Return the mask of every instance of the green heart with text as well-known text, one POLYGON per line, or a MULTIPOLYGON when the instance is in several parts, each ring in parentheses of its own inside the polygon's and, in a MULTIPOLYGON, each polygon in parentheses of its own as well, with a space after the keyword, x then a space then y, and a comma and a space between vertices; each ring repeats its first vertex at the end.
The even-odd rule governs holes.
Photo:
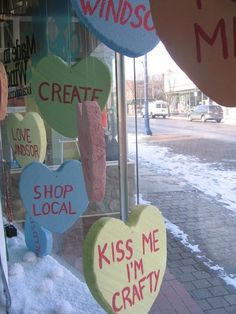
POLYGON ((108 67, 101 61, 94 57, 89 57, 80 61, 77 63, 70 66, 57 56, 51 55, 42 59, 37 65, 33 74, 32 81, 33 95, 37 105, 43 117, 52 128, 61 134, 67 137, 74 138, 78 136, 76 122, 76 107, 78 103, 86 100, 97 101, 102 111, 106 103, 110 93, 111 83, 111 76, 108 67))

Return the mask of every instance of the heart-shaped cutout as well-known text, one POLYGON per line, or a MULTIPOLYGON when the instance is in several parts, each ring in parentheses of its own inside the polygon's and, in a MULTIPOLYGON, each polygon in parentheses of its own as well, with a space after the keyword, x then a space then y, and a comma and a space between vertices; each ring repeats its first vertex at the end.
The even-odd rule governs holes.
POLYGON ((44 118, 53 129, 67 137, 74 138, 78 136, 77 132, 76 117, 76 108, 78 103, 87 100, 97 101, 102 111, 109 96, 111 85, 111 76, 108 67, 102 62, 96 58, 92 57, 89 57, 71 66, 70 66, 58 57, 51 55, 42 59, 37 65, 33 73, 32 82, 33 95, 39 109, 44 118))
POLYGON ((176 62, 189 77, 205 94, 218 103, 230 107, 236 105, 235 81, 234 77, 236 70, 236 49, 235 14, 236 5, 235 1, 209 0, 205 1, 199 0, 181 0, 177 1, 167 0, 150 0, 153 19, 156 26, 157 32, 161 40, 172 57, 176 62))
POLYGON ((86 101, 78 104, 77 111, 78 132, 79 136, 79 147, 84 176, 88 195, 90 202, 102 202, 105 194, 106 178, 106 149, 104 131, 102 126, 100 109, 98 104, 95 102, 86 101))
POLYGON ((40 225, 53 232, 62 233, 64 232, 72 226, 86 209, 88 205, 88 200, 81 163, 75 160, 65 161, 56 171, 50 171, 46 165, 34 162, 25 167, 21 175, 19 189, 21 198, 25 208, 32 219, 40 225))
POLYGON ((105 1, 95 0, 87 1, 71 0, 72 5, 78 16, 80 21, 82 21, 95 35, 97 37, 109 47, 114 50, 129 57, 137 57, 145 54, 156 46, 159 42, 151 16, 149 0, 110 1, 105 1))
POLYGON ((103 218, 99 220, 92 226, 87 235, 84 244, 84 275, 89 288, 91 292, 100 305, 109 313, 141 313, 139 314, 148 313, 159 292, 166 266, 167 252, 166 231, 164 221, 159 210, 153 206, 138 206, 133 209, 126 224, 119 219, 109 218, 103 218))
POLYGON ((0 120, 4 120, 7 112, 8 96, 8 80, 6 71, 4 66, 3 63, 0 63, 0 120))
POLYGON ((48 230, 42 227, 37 223, 27 214, 26 216, 26 220, 24 229, 25 233, 25 241, 28 249, 36 254, 37 256, 42 257, 47 255, 51 253, 52 248, 53 244, 53 240, 52 233, 48 230))
POLYGON ((45 158, 46 152, 47 141, 46 136, 46 132, 43 120, 38 113, 34 112, 27 112, 24 117, 21 113, 9 114, 7 118, 7 133, 10 144, 11 145, 14 157, 19 163, 22 168, 29 163, 33 161, 38 161, 43 162, 45 158))

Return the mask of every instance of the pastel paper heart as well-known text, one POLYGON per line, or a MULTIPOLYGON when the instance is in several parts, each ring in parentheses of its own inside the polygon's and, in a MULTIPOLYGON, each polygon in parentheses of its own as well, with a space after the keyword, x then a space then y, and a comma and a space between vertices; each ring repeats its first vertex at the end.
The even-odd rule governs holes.
POLYGON ((70 66, 58 57, 51 55, 42 59, 37 65, 33 73, 32 80, 33 95, 41 113, 50 126, 58 132, 68 137, 74 138, 78 136, 76 122, 76 107, 78 103, 87 100, 94 100, 98 102, 101 109, 105 106, 110 92, 111 82, 111 76, 108 67, 102 62, 96 58, 92 57, 89 57, 71 66, 70 66))
POLYGON ((235 79, 234 78, 236 70, 236 49, 235 14, 236 5, 235 1, 209 0, 205 1, 199 0, 180 0, 176 1, 168 0, 150 0, 152 15, 159 37, 174 60, 190 78, 205 94, 218 103, 229 107, 236 106, 235 79))
POLYGON ((88 206, 88 201, 82 169, 80 161, 72 160, 64 162, 57 171, 51 171, 43 164, 34 162, 25 167, 21 175, 19 189, 21 198, 25 208, 32 219, 40 225, 53 232, 62 233, 69 229, 76 220, 81 216, 88 206))
POLYGON ((95 35, 97 37, 109 47, 114 50, 129 57, 137 57, 145 54, 156 46, 160 39, 157 37, 151 16, 149 0, 140 0, 118 1, 110 0, 106 1, 94 0, 88 1, 82 0, 71 0, 72 5, 78 16, 79 20, 83 22, 95 35))
POLYGON ((0 63, 0 120, 4 120, 7 112, 8 96, 8 80, 6 71, 4 66, 3 63, 0 63))
POLYGON ((167 253, 166 232, 163 218, 159 210, 153 206, 138 206, 133 209, 126 224, 119 219, 109 218, 103 218, 98 220, 91 228, 88 233, 84 243, 84 275, 89 288, 91 292, 100 305, 109 313, 120 313, 139 314, 148 313, 159 292, 166 266, 167 253))
POLYGON ((47 255, 51 253, 52 248, 53 244, 53 240, 52 233, 48 230, 42 227, 37 223, 27 214, 26 216, 26 220, 24 229, 25 233, 25 241, 28 249, 36 254, 37 256, 42 257, 47 255))
POLYGON ((79 147, 80 151, 83 170, 87 191, 90 202, 101 202, 103 199, 105 194, 106 178, 106 152, 104 131, 102 126, 101 119, 101 114, 100 109, 97 102, 86 101, 78 104, 77 111, 78 132, 79 136, 79 147))
POLYGON ((9 141, 11 145, 14 157, 19 163, 22 168, 29 163, 33 161, 38 161, 43 162, 45 158, 46 152, 47 141, 46 136, 46 132, 43 120, 38 113, 34 112, 27 112, 24 117, 21 113, 9 114, 7 118, 7 133, 9 141))

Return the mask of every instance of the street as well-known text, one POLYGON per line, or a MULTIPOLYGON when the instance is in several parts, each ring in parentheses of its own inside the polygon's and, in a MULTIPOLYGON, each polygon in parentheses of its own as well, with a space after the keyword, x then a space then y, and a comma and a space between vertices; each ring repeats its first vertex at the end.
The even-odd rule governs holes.
MULTIPOLYGON (((148 142, 158 143, 158 145, 171 148, 175 153, 198 157, 203 162, 208 162, 213 163, 218 162, 223 164, 226 169, 236 169, 236 125, 232 125, 224 123, 207 122, 205 123, 196 121, 192 122, 189 121, 185 118, 181 119, 175 118, 168 118, 164 119, 161 118, 157 119, 149 119, 152 136, 150 136, 148 142)), ((135 134, 135 121, 134 117, 128 117, 127 122, 127 129, 130 134, 135 134)), ((137 117, 137 128, 139 136, 144 136, 144 119, 141 117, 137 117)))
MULTIPOLYGON (((159 208, 165 217, 168 233, 187 247, 200 262, 200 264, 215 272, 216 277, 223 279, 225 283, 232 285, 236 290, 236 266, 235 262, 236 248, 234 244, 236 240, 236 198, 235 191, 236 169, 236 125, 229 125, 225 123, 205 122, 191 122, 184 119, 173 118, 161 119, 150 119, 150 125, 153 135, 151 136, 144 135, 144 119, 138 116, 138 189, 140 197, 140 202, 150 202, 159 208)), ((186 287, 190 289, 190 283, 197 266, 185 267, 180 259, 174 263, 170 262, 174 274, 179 278, 185 278, 187 283, 186 287)), ((136 154, 135 119, 128 116, 128 138, 129 158, 136 161, 136 154)), ((211 292, 208 296, 205 290, 203 294, 204 298, 212 297, 211 292)))

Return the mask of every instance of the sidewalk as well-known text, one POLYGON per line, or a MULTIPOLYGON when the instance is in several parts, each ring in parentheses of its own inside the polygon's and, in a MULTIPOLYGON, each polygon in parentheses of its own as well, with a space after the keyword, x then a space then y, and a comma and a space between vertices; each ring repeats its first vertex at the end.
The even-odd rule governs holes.
MULTIPOLYGON (((222 208, 210 199, 208 199, 197 190, 172 177, 164 177, 154 173, 150 168, 140 165, 139 171, 140 179, 140 192, 144 200, 149 201, 156 206, 162 211, 164 217, 178 226, 190 237, 189 241, 193 244, 196 238, 198 244, 218 260, 225 258, 224 263, 228 263, 229 271, 236 264, 234 256, 236 256, 232 250, 227 253, 224 249, 224 245, 227 249, 227 236, 232 244, 235 243, 234 239, 235 229, 224 227, 229 225, 229 221, 222 214, 222 208)), ((186 247, 168 231, 168 268, 165 281, 163 284, 160 295, 157 300, 153 309, 152 314, 157 313, 169 314, 176 313, 198 313, 215 314, 236 313, 236 289, 224 282, 215 271, 206 266, 200 258, 186 247)))

